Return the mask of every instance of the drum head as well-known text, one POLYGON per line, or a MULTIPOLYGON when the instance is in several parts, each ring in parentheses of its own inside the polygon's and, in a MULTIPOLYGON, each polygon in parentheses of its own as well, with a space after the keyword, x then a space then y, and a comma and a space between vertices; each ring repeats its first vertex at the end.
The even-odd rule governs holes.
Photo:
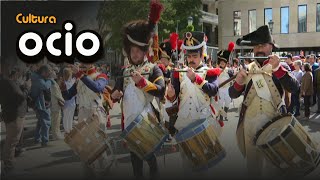
POLYGON ((280 135, 283 131, 287 129, 289 124, 293 121, 292 116, 285 116, 271 123, 264 128, 262 132, 257 138, 256 145, 261 145, 266 144, 271 141, 273 140, 280 135))

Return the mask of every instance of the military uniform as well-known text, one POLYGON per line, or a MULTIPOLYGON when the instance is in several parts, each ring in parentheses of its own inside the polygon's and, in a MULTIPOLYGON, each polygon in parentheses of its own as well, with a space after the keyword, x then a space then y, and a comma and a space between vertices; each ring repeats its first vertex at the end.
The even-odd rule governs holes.
MULTIPOLYGON (((160 98, 164 96, 165 86, 163 74, 158 66, 149 62, 147 53, 151 45, 150 41, 156 25, 160 18, 160 15, 163 8, 162 3, 155 1, 151 1, 150 8, 149 20, 138 20, 129 22, 124 26, 123 41, 125 55, 128 59, 130 65, 124 69, 122 74, 130 77, 126 77, 118 79, 112 92, 113 94, 117 90, 123 92, 123 95, 121 105, 122 109, 123 129, 126 129, 135 118, 140 115, 146 113, 156 113, 155 108, 152 104, 152 102, 156 97, 160 98), (131 52, 131 47, 136 47, 145 54, 144 59, 139 62, 132 61, 131 52), (135 71, 144 74, 138 83, 134 81, 130 75, 135 71)), ((130 152, 134 176, 137 178, 143 178, 143 159, 140 159, 138 155, 133 152, 130 152)), ((146 160, 150 168, 150 176, 155 178, 158 174, 158 167, 156 158, 154 154, 153 154, 146 160)))
POLYGON ((123 75, 128 76, 133 70, 140 71, 145 74, 150 73, 149 75, 144 75, 144 77, 139 84, 135 84, 131 77, 128 77, 121 79, 117 80, 113 91, 118 90, 124 92, 123 101, 122 103, 124 120, 124 129, 146 108, 153 111, 153 107, 152 107, 151 103, 155 97, 159 97, 163 96, 164 92, 164 81, 162 72, 158 66, 149 62, 146 58, 143 63, 139 65, 130 65, 123 70, 123 75))
POLYGON ((218 91, 217 77, 220 73, 220 69, 210 69, 202 64, 195 70, 203 72, 201 73, 197 73, 195 82, 191 82, 191 80, 187 77, 185 73, 174 72, 172 81, 175 91, 178 96, 171 100, 173 101, 178 97, 179 108, 178 117, 175 126, 176 130, 181 130, 196 120, 204 118, 210 118, 215 125, 216 131, 218 135, 221 134, 221 127, 218 121, 217 122, 214 112, 217 110, 212 110, 213 106, 211 105, 212 97, 216 95, 218 91))
MULTIPOLYGON (((210 124, 213 124, 214 130, 216 135, 220 136, 222 132, 222 128, 223 124, 218 121, 215 114, 217 112, 215 108, 211 103, 213 100, 212 98, 217 94, 218 90, 218 83, 217 78, 221 71, 220 68, 212 69, 203 64, 201 60, 199 66, 195 69, 195 80, 191 81, 186 72, 173 71, 172 84, 175 91, 175 96, 171 97, 167 96, 167 99, 171 101, 171 102, 176 101, 178 102, 178 108, 177 119, 175 123, 175 127, 178 131, 178 133, 191 124, 201 119, 207 119, 210 124)), ((203 32, 188 32, 186 34, 184 43, 182 46, 182 50, 185 48, 187 53, 191 53, 195 52, 200 53, 202 59, 205 51, 205 42, 204 38, 205 36, 203 32)), ((203 172, 203 171, 198 174, 198 172, 192 171, 192 165, 184 151, 181 151, 182 163, 183 163, 184 173, 188 177, 201 175, 203 176, 210 171, 203 172)), ((186 71, 188 69, 182 69, 186 71)))
POLYGON ((76 75, 77 79, 79 79, 70 89, 62 91, 62 96, 67 100, 69 100, 76 96, 79 107, 79 111, 78 118, 79 122, 91 118, 93 114, 97 115, 99 119, 100 123, 100 127, 106 132, 106 112, 103 106, 103 98, 102 94, 105 87, 108 83, 108 78, 106 74, 97 72, 94 67, 85 72, 79 71, 76 75))
MULTIPOLYGON (((170 81, 174 67, 173 68, 173 63, 177 61, 178 55, 181 50, 182 40, 178 40, 179 38, 177 33, 171 33, 169 39, 165 39, 159 46, 159 66, 163 73, 166 84, 168 84, 170 81), (161 62, 163 58, 168 60, 169 65, 165 66, 165 64, 161 62)), ((172 137, 177 131, 174 127, 175 122, 177 117, 175 111, 171 111, 167 109, 174 109, 177 103, 173 103, 169 101, 165 98, 163 97, 161 102, 162 102, 161 106, 162 106, 161 110, 162 116, 164 120, 165 127, 169 130, 170 136, 168 139, 169 141, 173 138, 172 137)))
MULTIPOLYGON (((232 69, 226 66, 228 62, 232 56, 231 53, 233 52, 234 44, 235 43, 231 42, 230 41, 228 50, 222 50, 217 53, 218 59, 218 64, 219 66, 221 61, 222 61, 226 63, 226 65, 223 69, 222 67, 219 68, 222 68, 222 71, 218 78, 218 80, 219 84, 220 84, 232 77, 234 73, 232 69)), ((227 113, 229 109, 229 106, 231 102, 231 99, 228 92, 228 88, 230 87, 231 83, 229 83, 219 88, 218 95, 218 104, 220 119, 222 121, 224 116, 226 121, 227 119, 227 113)))
MULTIPOLYGON (((267 60, 263 62, 262 66, 256 61, 254 61, 248 65, 249 74, 244 85, 240 85, 236 82, 229 89, 229 94, 231 98, 238 98, 244 91, 244 100, 241 107, 239 122, 237 128, 237 141, 241 152, 246 157, 248 172, 255 177, 260 177, 261 175, 270 177, 279 175, 280 171, 259 151, 257 146, 255 146, 253 142, 257 132, 268 122, 281 114, 286 112, 285 106, 283 98, 284 94, 284 90, 288 90, 290 92, 297 91, 299 86, 297 80, 290 75, 284 67, 281 64, 278 69, 273 70, 271 64, 269 64, 267 60)), ((261 33, 266 36, 268 35, 268 27, 262 27, 267 29, 267 33, 261 33)), ((259 30, 252 32, 255 33, 260 33, 259 30)), ((252 39, 244 39, 248 41, 252 39)), ((270 43, 274 43, 271 40, 270 43)))

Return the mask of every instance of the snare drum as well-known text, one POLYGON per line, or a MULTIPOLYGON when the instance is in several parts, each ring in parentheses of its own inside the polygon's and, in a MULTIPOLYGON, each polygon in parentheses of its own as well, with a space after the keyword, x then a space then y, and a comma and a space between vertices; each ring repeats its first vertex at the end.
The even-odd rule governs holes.
POLYGON ((97 116, 93 114, 93 117, 86 120, 87 121, 82 121, 77 124, 65 138, 64 140, 71 148, 80 158, 85 163, 90 166, 94 166, 94 162, 97 160, 102 161, 104 158, 104 168, 110 168, 114 161, 114 155, 106 133, 100 129, 99 124, 99 120, 97 116))
POLYGON ((226 152, 220 143, 214 129, 214 125, 209 123, 209 120, 205 119, 202 119, 192 123, 180 131, 176 135, 176 140, 179 146, 183 151, 192 165, 193 170, 197 171, 207 169, 214 166, 218 163, 226 156, 226 152))
POLYGON ((120 135, 127 142, 129 150, 133 152, 141 159, 147 159, 151 157, 154 152, 160 149, 160 148, 168 137, 168 133, 162 125, 158 121, 156 115, 150 112, 145 112, 140 115, 136 117, 120 135))
POLYGON ((314 142, 306 131, 302 126, 295 118, 294 116, 288 115, 284 115, 276 118, 271 121, 264 126, 257 134, 254 142, 258 147, 274 165, 283 170, 285 173, 292 174, 306 175, 312 171, 318 166, 319 162, 320 154, 317 148, 318 145, 314 142))

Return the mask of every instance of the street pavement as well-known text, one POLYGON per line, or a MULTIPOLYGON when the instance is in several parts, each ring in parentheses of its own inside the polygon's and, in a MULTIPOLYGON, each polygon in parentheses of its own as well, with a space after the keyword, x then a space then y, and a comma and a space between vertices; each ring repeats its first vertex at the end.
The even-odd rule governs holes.
MULTIPOLYGON (((50 141, 49 146, 43 148, 40 144, 34 144, 33 135, 37 121, 33 112, 29 112, 26 118, 25 125, 26 131, 24 132, 26 152, 16 159, 15 163, 17 170, 23 170, 28 173, 14 178, 31 179, 47 178, 60 179, 84 179, 92 176, 92 175, 64 141, 60 140, 50 141)), ((243 98, 238 98, 233 101, 230 106, 230 111, 228 114, 228 121, 225 121, 225 125, 220 140, 227 153, 226 157, 219 163, 204 174, 193 174, 202 176, 220 178, 246 178, 246 165, 245 160, 242 156, 237 146, 235 133, 239 116, 238 113, 238 108, 243 98)), ((117 161, 113 165, 105 176, 107 178, 133 178, 132 166, 128 149, 122 143, 119 138, 121 131, 120 129, 121 117, 119 104, 116 104, 114 108, 111 112, 111 120, 112 126, 108 131, 109 136, 114 139, 113 144, 117 161)), ((157 153, 157 159, 160 173, 162 178, 168 178, 191 177, 190 173, 183 169, 181 157, 177 146, 166 143, 160 152, 157 153), (175 146, 176 151, 173 150, 175 146)), ((314 114, 316 107, 312 107, 312 118, 308 121, 299 121, 310 134, 314 140, 320 143, 320 114, 314 114)), ((3 146, 6 133, 4 123, 1 123, 1 148, 3 146)), ((320 166, 308 177, 320 177, 320 166)), ((144 161, 144 171, 146 177, 149 172, 147 163, 144 161)))

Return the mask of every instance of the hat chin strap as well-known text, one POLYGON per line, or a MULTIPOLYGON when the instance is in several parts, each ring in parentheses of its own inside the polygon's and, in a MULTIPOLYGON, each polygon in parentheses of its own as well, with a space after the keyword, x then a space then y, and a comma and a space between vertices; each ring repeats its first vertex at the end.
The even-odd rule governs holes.
POLYGON ((188 50, 193 50, 198 49, 206 45, 206 43, 204 40, 202 43, 196 46, 185 46, 183 43, 182 48, 188 50))
POLYGON ((138 45, 139 46, 143 46, 141 47, 146 46, 150 45, 142 42, 139 42, 135 40, 132 38, 127 34, 127 36, 128 40, 134 44, 138 45))

